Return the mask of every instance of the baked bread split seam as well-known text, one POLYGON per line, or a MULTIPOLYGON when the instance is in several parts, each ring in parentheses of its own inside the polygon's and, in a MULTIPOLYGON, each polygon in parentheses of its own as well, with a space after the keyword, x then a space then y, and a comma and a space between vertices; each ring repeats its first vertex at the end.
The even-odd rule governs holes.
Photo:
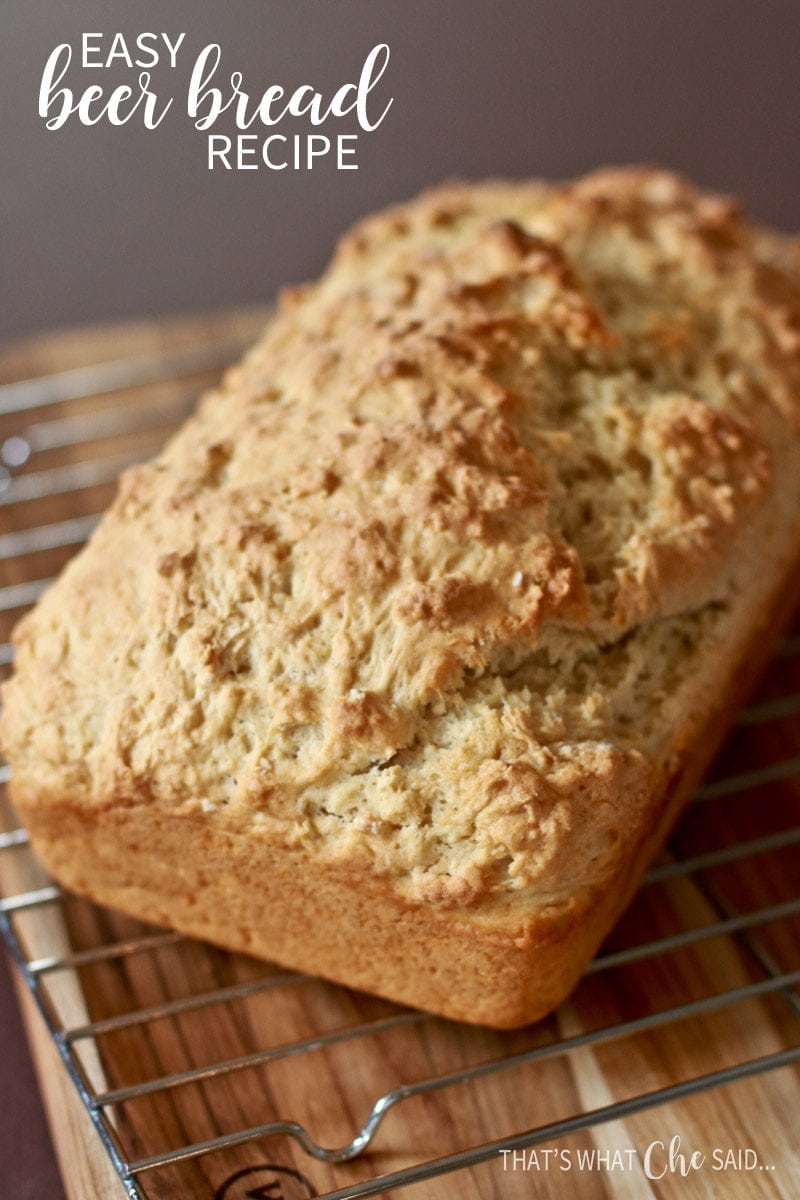
POLYGON ((456 1019, 509 1028, 539 1018, 563 1000, 626 904, 699 778, 790 610, 800 546, 800 242, 750 224, 735 204, 659 169, 606 169, 568 184, 494 182, 446 185, 362 222, 342 240, 319 283, 287 291, 262 338, 153 461, 125 472, 114 504, 86 545, 15 631, 15 673, 3 689, 2 742, 12 767, 11 796, 46 867, 68 888, 146 920, 456 1019))

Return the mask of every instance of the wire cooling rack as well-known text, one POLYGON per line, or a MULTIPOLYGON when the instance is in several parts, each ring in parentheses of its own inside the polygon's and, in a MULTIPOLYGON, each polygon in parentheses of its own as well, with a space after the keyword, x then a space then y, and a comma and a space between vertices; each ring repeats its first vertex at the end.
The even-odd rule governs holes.
MULTIPOLYGON (((504 1034, 454 1024, 144 926, 62 892, 38 866, 4 792, 9 769, 1 767, 0 921, 6 941, 126 1194, 132 1199, 326 1196, 329 1200, 390 1194, 477 1198, 558 1195, 568 1179, 570 1196, 800 1195, 800 1166, 790 1132, 800 1106, 800 888, 800 635, 784 639, 753 704, 742 714, 720 758, 629 910, 562 1010, 528 1029, 504 1034), (687 1181, 668 1172, 656 1183, 644 1170, 646 1146, 664 1147, 676 1133, 688 1145, 758 1153, 758 1168, 727 1167, 703 1186, 722 1188, 689 1194, 687 1181)), ((92 530, 122 466, 152 452, 239 345, 237 336, 216 339, 0 385, 0 515, 9 531, 0 536, 5 585, 0 588, 0 670, 10 668, 9 628, 92 530)))

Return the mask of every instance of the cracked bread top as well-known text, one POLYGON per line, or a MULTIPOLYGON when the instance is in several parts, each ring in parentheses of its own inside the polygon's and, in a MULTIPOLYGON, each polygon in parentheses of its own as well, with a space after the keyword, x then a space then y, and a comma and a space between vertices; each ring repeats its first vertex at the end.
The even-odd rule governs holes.
POLYGON ((115 502, 88 545, 18 628, 15 676, 7 687, 3 737, 20 793, 88 806, 154 805, 388 874, 408 896, 456 906, 529 888, 546 904, 612 868, 623 831, 640 823, 701 654, 710 652, 746 569, 747 536, 776 485, 786 445, 797 445, 800 422, 800 251, 796 242, 751 227, 728 200, 703 194, 664 171, 604 171, 564 186, 521 183, 447 186, 364 222, 344 239, 319 283, 288 292, 263 338, 154 461, 126 472, 115 502))

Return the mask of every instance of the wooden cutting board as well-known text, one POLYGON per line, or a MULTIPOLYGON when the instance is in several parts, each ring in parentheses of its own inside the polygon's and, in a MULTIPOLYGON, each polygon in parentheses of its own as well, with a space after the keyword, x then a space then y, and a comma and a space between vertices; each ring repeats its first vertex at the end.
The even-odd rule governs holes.
MULTIPOLYGON (((95 1025, 73 1045, 90 1089, 103 1094, 190 1071, 192 1078, 102 1106, 125 1161, 134 1162, 280 1120, 297 1122, 323 1147, 343 1147, 356 1135, 377 1099, 398 1087, 432 1080, 390 1107, 367 1152, 348 1164, 318 1161, 284 1131, 136 1174, 142 1196, 154 1199, 318 1196, 538 1127, 556 1127, 522 1159, 488 1150, 486 1162, 377 1194, 468 1199, 572 1196, 580 1200, 795 1197, 800 1194, 800 1076, 795 1065, 738 1078, 738 1068, 800 1044, 798 889, 800 785, 800 644, 793 642, 769 670, 760 695, 763 706, 737 727, 715 770, 716 779, 739 781, 692 805, 654 879, 643 889, 604 949, 606 955, 644 948, 592 970, 559 1013, 527 1030, 504 1034, 459 1026, 183 939, 162 939, 98 960, 98 949, 153 937, 153 931, 75 898, 34 907, 14 919, 29 958, 77 952, 95 961, 42 974, 51 1006, 67 1028, 95 1025), (668 1168, 659 1179, 647 1178, 642 1163, 649 1145, 654 1175, 669 1164, 666 1148, 675 1137, 687 1161, 694 1151, 706 1158, 685 1176, 668 1168), (730 1079, 680 1097, 670 1087, 730 1068, 730 1079), (729 860, 684 871, 673 862, 726 849, 729 860), (474 1067, 492 1061, 506 1066, 464 1078, 474 1067), (580 1115, 596 1110, 603 1118, 578 1129, 580 1115), (649 1108, 633 1111, 641 1094, 655 1097, 649 1108)), ((0 382, 52 375, 50 405, 0 415, 0 444, 11 457, 1 514, 2 588, 53 576, 74 551, 83 527, 64 524, 100 512, 113 495, 113 472, 132 457, 151 454, 218 370, 210 365, 252 338, 265 314, 241 313, 216 318, 150 322, 38 338, 0 354, 0 382), (120 372, 79 374, 84 366, 133 359, 140 383, 120 389, 120 372), (172 380, 160 355, 201 347, 207 357, 194 371, 184 358, 172 380), (61 533, 39 535, 39 548, 21 553, 10 532, 55 527, 61 533)), ((23 1008, 66 1187, 70 1200, 111 1200, 126 1193, 26 993, 23 1008)), ((6 897, 46 883, 25 846, 0 854, 0 884, 6 897)), ((37 386, 0 394, 10 407, 38 395, 37 386)), ((5 642, 21 607, 0 613, 0 641, 5 642)), ((2 813, 6 829, 15 822, 5 798, 2 813)))

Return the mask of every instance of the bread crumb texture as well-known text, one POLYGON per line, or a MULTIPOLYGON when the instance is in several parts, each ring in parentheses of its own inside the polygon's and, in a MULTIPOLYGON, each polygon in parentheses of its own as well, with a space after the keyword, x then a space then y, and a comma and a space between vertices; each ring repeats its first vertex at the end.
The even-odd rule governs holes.
POLYGON ((640 820, 703 652, 708 654, 747 568, 746 539, 800 418, 800 256, 797 243, 750 226, 733 205, 662 171, 599 172, 573 184, 497 183, 447 186, 365 221, 344 238, 320 283, 288 292, 262 340, 153 462, 126 472, 113 507, 86 547, 18 629, 16 674, 6 689, 5 746, 26 791, 90 806, 152 805, 388 876, 406 898, 455 907, 524 888, 545 906, 612 872, 619 840, 640 820))

